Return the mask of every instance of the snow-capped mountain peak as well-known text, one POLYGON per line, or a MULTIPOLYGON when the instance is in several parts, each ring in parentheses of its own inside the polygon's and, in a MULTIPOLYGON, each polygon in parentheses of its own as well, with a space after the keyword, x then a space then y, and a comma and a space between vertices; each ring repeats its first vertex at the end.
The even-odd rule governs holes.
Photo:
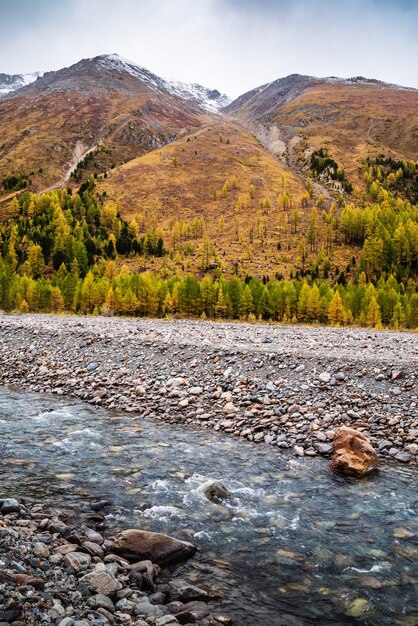
POLYGON ((91 59, 106 69, 115 70, 126 73, 134 77, 149 83, 150 86, 159 90, 163 86, 164 81, 154 74, 145 68, 117 54, 105 54, 91 59))
POLYGON ((176 80, 160 78, 145 68, 117 54, 100 55, 94 59, 102 66, 107 69, 115 70, 127 73, 134 77, 144 81, 153 89, 157 90, 164 90, 174 95, 193 102, 203 108, 212 112, 216 112, 231 102, 230 98, 217 90, 208 88, 196 83, 191 84, 176 80))
POLYGON ((23 74, 18 74, 12 75, 8 74, 0 73, 0 96, 5 95, 20 88, 30 84, 43 75, 43 72, 33 72, 35 73, 23 74))
MULTIPOLYGON (((215 89, 208 88, 196 83, 191 84, 176 80, 161 78, 147 69, 117 54, 104 54, 88 59, 84 59, 70 67, 53 72, 16 75, 0 74, 0 98, 15 91, 33 83, 39 77, 43 77, 41 82, 36 85, 38 91, 55 86, 59 83, 60 88, 67 88, 75 82, 85 89, 94 89, 99 84, 107 85, 109 74, 114 76, 118 74, 127 75, 146 85, 149 89, 158 93, 171 94, 210 112, 217 112, 231 102, 230 98, 215 89)), ((130 83, 127 89, 136 88, 130 83)))

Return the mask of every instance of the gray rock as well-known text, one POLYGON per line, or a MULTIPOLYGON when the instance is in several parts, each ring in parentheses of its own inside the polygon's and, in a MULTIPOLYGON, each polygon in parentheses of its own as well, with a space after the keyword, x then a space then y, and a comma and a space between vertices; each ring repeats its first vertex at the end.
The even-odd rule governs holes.
POLYGON ((88 541, 95 543, 102 544, 104 540, 102 535, 96 531, 90 528, 84 528, 84 533, 88 541))
POLYGON ((74 626, 75 622, 74 619, 73 619, 69 617, 65 617, 64 619, 59 622, 58 626, 74 626))
POLYGON ((329 383, 331 379, 331 375, 327 372, 322 372, 318 377, 321 382, 325 383, 329 383))
POLYGON ((305 456, 305 451, 303 447, 298 445, 295 445, 293 449, 293 452, 296 456, 301 457, 305 456))
MULTIPOLYGON (((221 482, 217 481, 214 481, 209 484, 205 486, 203 493, 210 500, 223 500, 228 498, 230 494, 225 486, 221 482)), ((261 436, 264 437, 264 435, 261 436)))
POLYGON ((2 514, 14 513, 15 512, 19 513, 21 508, 19 504, 19 503, 16 499, 12 498, 7 498, 1 501, 0 499, 1 504, 0 509, 0 510, 2 514))
POLYGON ((97 594, 87 598, 87 605, 93 609, 103 608, 112 613, 115 611, 115 606, 111 600, 105 595, 101 594, 97 594))
POLYGON ((101 595, 111 595, 122 588, 122 585, 110 571, 103 565, 99 564, 96 569, 83 576, 80 580, 82 582, 91 590, 101 595))
POLYGON ((393 457, 397 460, 401 462, 406 463, 412 460, 412 455, 409 453, 405 451, 400 451, 393 457))
POLYGON ((196 387, 191 387, 188 391, 189 395, 199 396, 200 395, 203 393, 203 388, 199 386, 194 386, 196 387))
POLYGON ((174 615, 166 615, 157 619, 155 623, 156 626, 174 626, 180 622, 177 619, 174 615))
POLYGON ((315 442, 314 445, 315 450, 320 454, 322 454, 327 455, 332 453, 333 446, 330 444, 318 442, 315 442))
POLYGON ((39 557, 42 558, 47 558, 51 555, 49 549, 44 543, 40 542, 36 542, 33 546, 33 551, 34 555, 39 557))
POLYGON ((152 616, 161 617, 164 615, 163 611, 158 607, 149 603, 148 599, 144 599, 135 605, 134 612, 136 616, 148 617, 152 616))
POLYGON ((85 570, 90 566, 91 562, 91 557, 89 554, 80 552, 70 552, 69 554, 65 555, 64 560, 64 564, 72 568, 74 572, 78 573, 83 570, 85 570))

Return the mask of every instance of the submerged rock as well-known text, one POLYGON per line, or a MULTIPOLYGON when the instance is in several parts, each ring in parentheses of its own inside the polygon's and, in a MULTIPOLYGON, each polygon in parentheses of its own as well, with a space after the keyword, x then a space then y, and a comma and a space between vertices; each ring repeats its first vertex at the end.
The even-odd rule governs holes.
POLYGON ((343 426, 336 431, 333 441, 333 448, 332 469, 337 472, 352 476, 362 476, 376 470, 378 466, 378 457, 369 440, 364 434, 354 429, 343 426))
POLYGON ((210 500, 223 500, 228 498, 230 494, 225 486, 221 482, 217 481, 213 481, 205 487, 203 492, 206 497, 210 500))
POLYGON ((345 613, 350 617, 357 618, 363 615, 370 607, 369 602, 364 598, 359 597, 354 599, 348 606, 345 613))
POLYGON ((131 562, 135 562, 141 560, 149 560, 160 565, 164 565, 186 559, 194 555, 197 549, 193 544, 179 540, 164 534, 134 529, 129 529, 120 533, 114 540, 113 551, 131 562))

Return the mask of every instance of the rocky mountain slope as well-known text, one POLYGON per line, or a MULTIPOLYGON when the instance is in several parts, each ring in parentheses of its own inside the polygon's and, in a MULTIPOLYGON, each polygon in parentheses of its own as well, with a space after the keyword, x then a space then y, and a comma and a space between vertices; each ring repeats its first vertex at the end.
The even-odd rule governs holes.
POLYGON ((253 130, 263 144, 290 165, 307 165, 313 151, 325 148, 341 167, 345 168, 355 185, 360 183, 359 167, 367 157, 374 157, 381 153, 400 159, 416 159, 418 155, 418 90, 398 86, 360 77, 344 79, 334 77, 318 78, 294 74, 254 89, 241 96, 225 108, 224 112, 239 120, 253 130))
MULTIPOLYGON (((214 243, 209 254, 211 261, 218 263, 221 259, 228 271, 232 271, 234 264, 247 273, 260 274, 267 263, 276 271, 284 271, 283 265, 277 261, 277 241, 292 238, 290 223, 286 228, 279 222, 275 205, 277 195, 285 190, 296 199, 304 192, 304 183, 300 176, 296 175, 262 147, 253 135, 238 125, 222 120, 208 125, 164 147, 134 159, 108 173, 107 177, 97 181, 98 194, 116 202, 127 220, 135 219, 141 229, 151 229, 157 224, 166 242, 179 250, 189 245, 196 251, 187 258, 187 266, 192 272, 201 269, 203 249, 202 237, 214 243)), ((183 264, 175 259, 164 261, 170 269, 180 271, 183 264)), ((158 259, 149 259, 150 264, 159 263, 158 259)), ((306 221, 304 216, 299 225, 306 221)))
POLYGON ((207 101, 214 110, 218 98, 221 105, 228 100, 215 91, 192 85, 190 92, 185 84, 181 88, 158 77, 150 72, 115 55, 104 55, 91 59, 85 59, 68 68, 46 73, 36 81, 6 95, 0 103, 0 126, 2 137, 0 149, 0 180, 10 173, 23 175, 22 184, 40 190, 56 183, 66 184, 68 170, 88 152, 100 145, 96 161, 97 171, 103 171, 173 140, 187 130, 201 126, 207 121, 207 101))

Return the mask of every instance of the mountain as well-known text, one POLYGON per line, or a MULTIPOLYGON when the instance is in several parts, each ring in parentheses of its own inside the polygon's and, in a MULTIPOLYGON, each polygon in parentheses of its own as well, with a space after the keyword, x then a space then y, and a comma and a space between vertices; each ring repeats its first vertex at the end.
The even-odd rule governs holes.
POLYGON ((166 81, 151 72, 116 55, 102 55, 91 59, 84 59, 68 68, 46 73, 35 81, 5 95, 0 102, 0 129, 3 143, 0 147, 0 181, 9 174, 22 177, 22 185, 28 184, 37 191, 55 184, 66 184, 72 169, 89 153, 94 157, 94 169, 88 158, 84 165, 92 173, 106 170, 150 150, 166 144, 185 132, 206 123, 208 110, 212 111, 229 101, 215 90, 210 90, 198 85, 188 85, 166 81))
MULTIPOLYGON (((170 94, 179 97, 207 110, 214 112, 228 105, 231 101, 229 97, 214 89, 210 89, 198 84, 189 84, 184 82, 164 79, 144 68, 116 54, 99 55, 91 59, 84 59, 68 68, 53 72, 46 72, 41 80, 29 89, 19 92, 19 95, 36 91, 41 93, 47 91, 73 91, 75 86, 73 81, 77 81, 76 89, 89 93, 96 93, 104 90, 113 89, 117 91, 130 93, 147 90, 157 93, 170 94)), ((33 81, 29 79, 25 82, 16 85, 13 90, 29 85, 33 81)), ((42 74, 37 74, 33 80, 42 74)))
POLYGON ((8 74, 0 73, 0 98, 5 95, 9 93, 17 90, 21 88, 34 82, 38 78, 43 75, 41 72, 35 72, 31 74, 18 74, 12 75, 8 74))
POLYGON ((294 74, 261 86, 242 95, 222 110, 226 113, 250 127, 264 145, 292 166, 308 166, 312 153, 323 148, 347 173, 354 183, 360 184, 359 167, 367 158, 374 158, 381 153, 399 159, 416 159, 418 155, 418 90, 385 83, 376 80, 359 77, 344 79, 335 77, 319 78, 294 74))
MULTIPOLYGON (((189 272, 199 276, 210 270, 221 284, 224 276, 237 275, 248 283, 252 275, 266 283, 276 276, 321 278, 342 284, 393 274, 398 282, 415 280, 418 264, 417 201, 418 91, 364 78, 317 78, 295 74, 255 88, 231 102, 216 90, 165 79, 116 55, 102 55, 38 77, 36 81, 8 93, 0 100, 0 176, 3 214, 20 219, 18 231, 21 242, 19 250, 13 250, 14 230, 5 219, 3 253, 14 263, 15 254, 26 272, 30 242, 40 245, 49 273, 60 268, 63 257, 70 268, 77 249, 83 271, 102 258, 115 260, 109 271, 151 269, 167 277, 189 272), (68 218, 79 239, 85 237, 84 248, 74 247, 73 235, 58 236, 59 250, 45 225, 58 204, 66 211, 70 203, 75 213, 68 218), (70 194, 60 193, 38 196, 56 187, 71 187, 70 194), (80 201, 83 206, 84 226, 80 228, 80 201), (39 193, 28 196, 21 193, 25 188, 39 193), (21 201, 7 201, 17 194, 21 201)), ((293 303, 284 317, 292 319, 300 283, 286 297, 293 303)), ((329 300, 323 292, 315 294, 317 311, 328 308, 329 300)), ((54 232, 62 228, 59 210, 52 220, 54 232)), ((378 324, 371 301, 370 316, 378 324)), ((337 317, 344 324, 349 318, 344 315, 337 317)), ((393 318, 387 304, 386 319, 393 318)))
POLYGON ((37 76, 3 76, 4 94, 0 100, 0 131, 3 139, 0 148, 0 181, 9 176, 4 193, 28 186, 37 191, 53 186, 67 185, 77 165, 74 182, 80 182, 92 174, 105 173, 125 162, 167 144, 202 126, 228 119, 256 137, 266 149, 303 178, 314 173, 310 164, 316 153, 326 155, 338 170, 344 170, 344 182, 326 180, 328 171, 321 173, 320 183, 336 190, 362 185, 362 166, 367 158, 374 159, 382 154, 398 160, 417 158, 418 132, 418 91, 360 77, 345 79, 335 77, 319 78, 295 74, 278 79, 247 92, 232 102, 218 90, 162 78, 145 68, 113 53, 82 60, 72 66, 37 76))

